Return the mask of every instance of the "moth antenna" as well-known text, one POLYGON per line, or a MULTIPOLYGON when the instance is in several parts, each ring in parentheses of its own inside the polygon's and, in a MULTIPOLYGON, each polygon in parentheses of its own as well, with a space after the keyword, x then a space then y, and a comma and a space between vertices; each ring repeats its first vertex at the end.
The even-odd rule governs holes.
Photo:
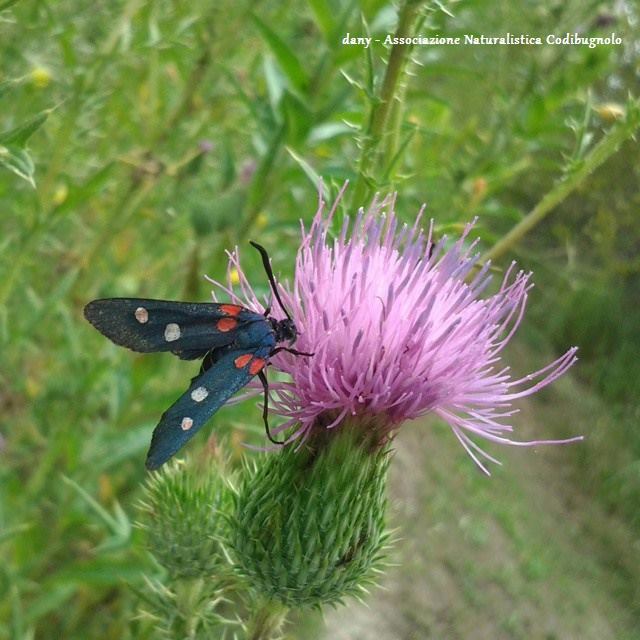
POLYGON ((282 310, 288 319, 292 320, 280 297, 270 263, 268 254, 265 248, 259 244, 253 241, 248 241, 254 248, 258 250, 261 256, 263 265, 272 289, 274 295, 282 310))

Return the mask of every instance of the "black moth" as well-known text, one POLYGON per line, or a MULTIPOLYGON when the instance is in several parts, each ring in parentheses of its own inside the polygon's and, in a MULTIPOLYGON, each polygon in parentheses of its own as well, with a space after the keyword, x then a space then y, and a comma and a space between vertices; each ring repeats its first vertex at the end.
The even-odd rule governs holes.
POLYGON ((270 307, 261 315, 235 304, 186 302, 129 298, 98 299, 88 303, 84 309, 84 315, 91 324, 114 343, 138 352, 170 352, 184 360, 203 359, 200 371, 187 390, 162 416, 153 433, 146 461, 147 469, 156 469, 168 460, 225 404, 230 397, 257 375, 263 384, 264 392, 263 418, 267 435, 273 443, 282 444, 271 436, 268 424, 268 384, 264 369, 270 357, 283 350, 297 355, 312 356, 291 348, 297 337, 297 330, 279 295, 266 250, 254 241, 250 243, 259 251, 274 295, 286 318, 281 321, 269 316, 270 307), (277 346, 284 342, 290 346, 277 346))

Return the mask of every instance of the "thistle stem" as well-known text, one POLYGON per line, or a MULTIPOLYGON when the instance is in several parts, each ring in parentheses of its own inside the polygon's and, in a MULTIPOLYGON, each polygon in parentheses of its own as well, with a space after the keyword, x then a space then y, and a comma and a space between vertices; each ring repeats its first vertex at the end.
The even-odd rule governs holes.
POLYGON ((194 637, 200 622, 199 616, 204 582, 200 577, 195 579, 188 579, 178 580, 176 586, 176 605, 184 624, 183 631, 188 639, 194 637))
POLYGON ((574 171, 568 174, 552 188, 528 214, 489 250, 482 257, 478 264, 500 257, 506 253, 540 222, 557 206, 582 184, 589 175, 615 153, 623 142, 634 135, 640 124, 640 102, 629 104, 628 110, 629 114, 625 122, 619 124, 602 139, 588 154, 574 171))
POLYGON ((272 640, 281 627, 284 622, 288 609, 282 605, 272 602, 268 602, 258 608, 249 621, 247 636, 248 640, 272 640))
MULTIPOLYGON (((406 62, 413 47, 406 45, 393 45, 389 57, 384 79, 375 103, 372 107, 359 162, 358 177, 353 192, 353 203, 366 202, 370 194, 371 171, 380 171, 383 144, 394 144, 398 137, 397 132, 402 122, 402 117, 390 117, 394 111, 394 100, 399 99, 406 62)), ((412 35, 416 22, 420 15, 420 7, 425 3, 408 0, 403 4, 398 17, 398 24, 393 38, 405 38, 412 35)))

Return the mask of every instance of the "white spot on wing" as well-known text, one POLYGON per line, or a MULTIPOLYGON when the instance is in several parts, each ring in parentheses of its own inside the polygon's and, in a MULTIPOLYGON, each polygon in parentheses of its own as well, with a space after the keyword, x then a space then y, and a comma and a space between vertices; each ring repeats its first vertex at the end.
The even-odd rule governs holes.
POLYGON ((138 307, 135 311, 135 317, 138 322, 142 324, 148 322, 149 316, 147 309, 143 307, 138 307))
POLYGON ((181 429, 184 431, 188 431, 193 425, 193 420, 189 417, 184 417, 182 420, 181 425, 181 429))
POLYGON ((196 402, 200 402, 204 400, 209 394, 206 388, 201 386, 193 390, 191 394, 191 398, 196 402))
POLYGON ((179 339, 181 335, 181 330, 178 324, 174 323, 170 323, 166 325, 164 335, 166 342, 171 342, 175 341, 179 339))

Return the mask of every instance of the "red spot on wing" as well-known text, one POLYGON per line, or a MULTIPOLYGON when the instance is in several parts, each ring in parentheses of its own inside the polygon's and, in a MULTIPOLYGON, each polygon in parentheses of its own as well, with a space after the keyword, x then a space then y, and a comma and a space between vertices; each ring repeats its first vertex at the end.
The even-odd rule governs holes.
POLYGON ((234 360, 234 364, 236 368, 240 369, 246 366, 252 358, 253 356, 250 354, 244 354, 240 356, 239 356, 234 360))
POLYGON ((216 328, 221 332, 227 332, 232 330, 236 328, 238 324, 237 320, 233 318, 221 318, 216 324, 216 328))
POLYGON ((219 309, 225 314, 231 316, 238 316, 241 311, 244 308, 238 305, 228 304, 222 304, 219 309))
POLYGON ((256 357, 252 361, 249 368, 250 375, 256 375, 265 365, 265 360, 261 358, 256 357))

